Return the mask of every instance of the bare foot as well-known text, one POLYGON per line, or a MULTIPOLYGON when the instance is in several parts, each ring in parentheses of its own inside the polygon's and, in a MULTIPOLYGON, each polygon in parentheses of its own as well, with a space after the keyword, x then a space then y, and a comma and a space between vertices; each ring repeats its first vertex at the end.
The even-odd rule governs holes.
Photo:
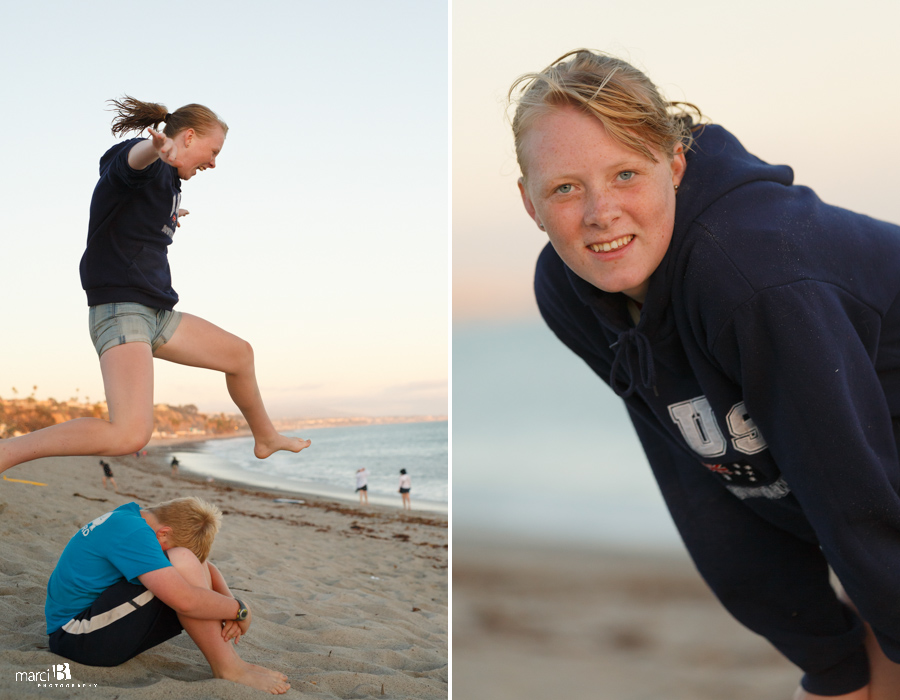
POLYGON ((254 672, 269 675, 279 680, 283 681, 287 681, 288 677, 284 674, 275 670, 266 668, 258 665, 246 662, 254 672))
POLYGON ((283 450, 296 453, 310 446, 312 441, 289 437, 276 433, 271 439, 265 440, 261 439, 256 441, 254 451, 255 456, 260 459, 264 459, 277 451, 283 450))
POLYGON ((273 694, 285 694, 291 685, 286 682, 286 676, 277 672, 247 663, 243 662, 232 669, 227 670, 218 677, 255 688, 273 694), (262 672, 256 670, 260 668, 262 672))

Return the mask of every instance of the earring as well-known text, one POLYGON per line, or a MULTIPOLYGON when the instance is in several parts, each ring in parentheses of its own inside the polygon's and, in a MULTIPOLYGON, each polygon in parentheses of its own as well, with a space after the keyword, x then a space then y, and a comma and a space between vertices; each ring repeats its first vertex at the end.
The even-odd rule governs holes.
POLYGON ((674 190, 677 192, 679 188, 679 185, 677 184, 674 185, 674 190))
POLYGON ((539 223, 538 225, 540 230, 544 231, 546 230, 544 226, 544 225, 539 223))

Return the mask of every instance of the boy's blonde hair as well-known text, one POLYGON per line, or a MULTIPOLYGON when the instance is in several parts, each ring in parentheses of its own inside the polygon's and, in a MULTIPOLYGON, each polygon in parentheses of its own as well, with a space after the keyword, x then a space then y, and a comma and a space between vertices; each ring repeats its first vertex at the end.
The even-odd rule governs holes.
POLYGON ((168 526, 172 529, 170 540, 175 546, 185 547, 194 553, 202 563, 208 559, 216 535, 220 527, 222 515, 220 509, 215 505, 196 497, 183 497, 160 503, 146 509, 156 517, 160 524, 168 526))

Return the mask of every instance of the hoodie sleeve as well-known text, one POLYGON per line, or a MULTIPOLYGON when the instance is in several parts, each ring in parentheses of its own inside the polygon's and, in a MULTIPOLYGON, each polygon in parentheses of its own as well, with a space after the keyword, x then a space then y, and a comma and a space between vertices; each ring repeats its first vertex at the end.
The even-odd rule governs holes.
POLYGON ((101 177, 106 176, 109 180, 112 186, 119 190, 137 189, 143 187, 154 180, 163 169, 165 164, 159 158, 142 170, 134 170, 128 163, 128 156, 131 149, 145 139, 137 138, 122 142, 108 152, 101 161, 101 177))
MULTIPOLYGON (((886 655, 900 663, 900 610, 895 601, 900 578, 900 468, 891 413, 875 367, 877 345, 881 330, 881 316, 847 292, 823 282, 804 281, 760 291, 738 309, 715 339, 714 351, 728 374, 739 377, 747 409, 765 437, 775 461, 818 536, 823 553, 862 615, 871 625, 886 655)), ((780 576, 787 588, 790 568, 780 576)))

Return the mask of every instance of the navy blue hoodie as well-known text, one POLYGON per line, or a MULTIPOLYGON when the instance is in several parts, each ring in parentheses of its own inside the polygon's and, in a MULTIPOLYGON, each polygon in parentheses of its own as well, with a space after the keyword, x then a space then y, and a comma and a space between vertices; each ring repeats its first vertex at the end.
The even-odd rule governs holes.
POLYGON ((118 302, 137 302, 156 309, 171 310, 178 300, 178 295, 172 288, 167 253, 175 232, 182 185, 176 168, 159 160, 140 171, 133 170, 127 163, 129 149, 142 140, 137 138, 120 142, 108 150, 100 160, 100 177, 92 196, 87 247, 80 263, 81 280, 90 306, 118 302))
POLYGON ((805 672, 803 686, 810 692, 827 695, 847 693, 866 685, 868 674, 861 621, 836 599, 827 579, 830 564, 890 658, 900 663, 900 463, 900 303, 900 227, 824 204, 809 188, 794 185, 791 168, 763 163, 720 126, 706 126, 687 158, 687 168, 677 196, 675 228, 668 252, 652 277, 637 327, 631 322, 623 295, 602 292, 570 271, 548 244, 539 258, 534 285, 541 314, 555 334, 623 397, 669 509, 697 568, 721 601, 739 621, 765 637, 805 672))

